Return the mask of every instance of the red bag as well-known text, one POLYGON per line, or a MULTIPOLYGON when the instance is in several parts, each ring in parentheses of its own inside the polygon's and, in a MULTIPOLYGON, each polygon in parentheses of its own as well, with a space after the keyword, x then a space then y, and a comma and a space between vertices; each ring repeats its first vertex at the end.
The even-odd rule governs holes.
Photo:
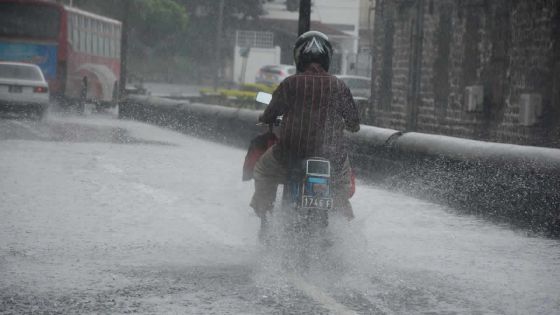
POLYGON ((351 169, 351 187, 349 193, 348 199, 352 198, 355 193, 356 189, 356 185, 355 182, 356 178, 355 173, 353 169, 351 169))
POLYGON ((245 181, 251 180, 253 177, 253 171, 257 161, 269 148, 278 142, 278 139, 275 134, 271 132, 267 132, 256 137, 252 140, 248 149, 245 159, 243 167, 243 171, 242 180, 245 181))

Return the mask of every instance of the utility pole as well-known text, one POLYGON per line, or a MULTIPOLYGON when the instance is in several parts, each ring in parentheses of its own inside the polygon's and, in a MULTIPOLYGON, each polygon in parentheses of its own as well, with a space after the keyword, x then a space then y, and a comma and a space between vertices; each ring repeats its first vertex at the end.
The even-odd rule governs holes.
POLYGON ((219 82, 219 74, 221 70, 221 50, 222 44, 221 46, 222 34, 223 22, 224 0, 220 0, 219 4, 218 13, 218 20, 216 33, 215 58, 214 85, 214 89, 217 90, 219 82))
POLYGON ((120 58, 121 58, 120 70, 119 91, 119 100, 124 99, 126 91, 127 73, 127 63, 128 41, 129 15, 130 4, 130 0, 123 0, 122 11, 121 48, 120 58))
POLYGON ((298 27, 298 36, 310 30, 310 24, 311 4, 311 0, 300 0, 299 20, 298 27))

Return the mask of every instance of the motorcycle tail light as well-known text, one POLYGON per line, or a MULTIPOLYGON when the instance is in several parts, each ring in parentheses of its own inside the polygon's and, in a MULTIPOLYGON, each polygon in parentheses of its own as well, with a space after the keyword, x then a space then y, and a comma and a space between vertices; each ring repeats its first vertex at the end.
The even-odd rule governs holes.
POLYGON ((48 88, 46 87, 34 87, 33 91, 35 92, 33 93, 46 93, 48 92, 48 88))

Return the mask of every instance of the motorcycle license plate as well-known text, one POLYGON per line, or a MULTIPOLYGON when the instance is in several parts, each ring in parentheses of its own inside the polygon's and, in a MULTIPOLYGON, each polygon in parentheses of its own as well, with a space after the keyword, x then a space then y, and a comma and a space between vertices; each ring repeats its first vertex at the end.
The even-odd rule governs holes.
POLYGON ((325 210, 329 210, 332 208, 332 204, 333 202, 332 198, 324 198, 309 196, 303 196, 302 205, 303 208, 315 208, 325 210))

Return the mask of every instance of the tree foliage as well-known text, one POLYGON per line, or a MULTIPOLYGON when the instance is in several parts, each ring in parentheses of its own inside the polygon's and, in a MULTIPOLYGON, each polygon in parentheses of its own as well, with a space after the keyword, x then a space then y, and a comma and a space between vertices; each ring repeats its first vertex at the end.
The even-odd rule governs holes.
POLYGON ((161 52, 172 52, 179 48, 177 44, 183 38, 187 28, 188 17, 185 7, 172 0, 136 0, 131 3, 129 15, 130 17, 130 25, 131 35, 134 40, 145 47, 157 48, 161 52))
POLYGON ((172 44, 176 43, 179 38, 183 37, 187 29, 188 21, 188 16, 185 6, 174 0, 137 0, 129 1, 130 4, 126 13, 126 1, 101 0, 76 0, 74 2, 77 7, 103 15, 112 17, 122 21, 127 14, 129 20, 130 40, 136 48, 132 46, 131 53, 143 53, 146 48, 169 52, 175 50, 172 44), (133 49, 139 49, 143 51, 136 51, 133 49))
MULTIPOLYGON (((197 60, 202 61, 202 65, 213 65, 216 47, 216 40, 217 24, 219 8, 219 0, 180 0, 185 6, 190 13, 190 26, 187 32, 187 37, 189 45, 186 48, 190 57, 197 60)), ((233 51, 233 36, 236 29, 244 29, 250 21, 257 18, 263 12, 261 0, 225 0, 224 4, 222 37, 220 41, 220 47, 223 51, 222 56, 226 57, 231 55, 233 51)), ((205 75, 208 69, 202 69, 201 75, 205 75)))

